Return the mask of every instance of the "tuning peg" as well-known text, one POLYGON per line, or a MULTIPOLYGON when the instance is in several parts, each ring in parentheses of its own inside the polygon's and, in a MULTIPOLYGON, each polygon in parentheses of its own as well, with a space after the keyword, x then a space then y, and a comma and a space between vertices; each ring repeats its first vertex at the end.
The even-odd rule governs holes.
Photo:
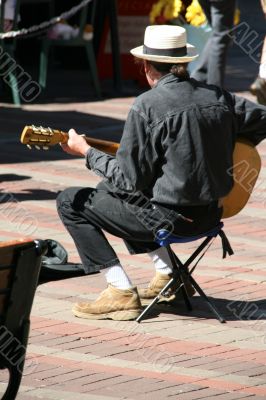
POLYGON ((48 126, 47 130, 50 136, 54 135, 53 134, 53 130, 49 127, 48 126))
POLYGON ((43 150, 47 150, 45 151, 49 150, 49 147, 48 146, 43 146, 43 150))
POLYGON ((40 146, 35 145, 35 147, 37 150, 41 150, 40 146))
POLYGON ((30 149, 32 149, 32 146, 28 144, 27 143, 27 147, 30 149))

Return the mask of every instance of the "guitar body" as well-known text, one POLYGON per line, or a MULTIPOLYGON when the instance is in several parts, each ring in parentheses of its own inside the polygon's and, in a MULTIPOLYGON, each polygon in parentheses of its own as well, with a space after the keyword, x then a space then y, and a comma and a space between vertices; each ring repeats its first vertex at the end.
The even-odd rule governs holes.
POLYGON ((229 218, 239 213, 244 207, 248 201, 255 185, 261 168, 261 159, 254 145, 247 141, 238 140, 236 143, 233 155, 233 169, 227 172, 232 175, 234 179, 234 186, 227 196, 221 199, 221 203, 223 207, 223 213, 222 218, 229 218))
MULTIPOLYGON (((233 155, 233 169, 227 172, 234 177, 234 185, 229 194, 220 200, 223 210, 222 218, 228 218, 233 216, 241 211, 248 201, 254 187, 260 171, 261 165, 261 159, 254 145, 247 141, 239 140, 236 143, 233 155)), ((29 147, 34 146, 39 149, 41 148, 46 149, 60 143, 66 143, 68 139, 68 133, 59 130, 48 128, 38 127, 32 126, 25 126, 21 135, 21 142, 29 146, 29 147)), ((119 147, 119 143, 107 141, 95 138, 85 137, 87 143, 94 147, 111 155, 115 155, 119 147)))

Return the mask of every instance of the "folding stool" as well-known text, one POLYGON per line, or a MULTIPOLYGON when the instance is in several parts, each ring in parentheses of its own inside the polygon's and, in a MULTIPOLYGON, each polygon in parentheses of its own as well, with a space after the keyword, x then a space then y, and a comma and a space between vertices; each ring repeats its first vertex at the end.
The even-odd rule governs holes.
POLYGON ((173 287, 177 286, 176 293, 181 290, 186 307, 190 311, 192 310, 192 306, 188 296, 184 282, 186 281, 192 284, 192 285, 201 297, 208 305, 212 311, 221 323, 226 322, 213 303, 207 296, 193 277, 192 274, 198 263, 207 251, 210 246, 218 234, 221 238, 223 251, 223 258, 225 258, 227 254, 232 255, 233 251, 227 238, 223 230, 222 229, 224 225, 221 221, 216 227, 204 233, 194 236, 184 237, 173 235, 168 231, 164 229, 162 229, 157 232, 155 241, 162 247, 166 247, 168 253, 172 264, 173 270, 172 278, 139 316, 135 321, 140 322, 143 318, 158 302, 162 296, 166 295, 168 290, 173 287), (204 240, 183 264, 171 248, 171 244, 176 243, 186 243, 195 241, 204 238, 204 240), (189 269, 190 264, 198 257, 196 264, 189 269))

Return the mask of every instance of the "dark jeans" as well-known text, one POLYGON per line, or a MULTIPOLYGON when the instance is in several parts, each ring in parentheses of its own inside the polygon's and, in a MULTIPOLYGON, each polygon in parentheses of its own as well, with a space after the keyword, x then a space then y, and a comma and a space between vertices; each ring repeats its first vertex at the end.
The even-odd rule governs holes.
POLYGON ((202 53, 200 56, 198 64, 195 71, 192 73, 192 77, 207 84, 212 84, 223 87, 224 81, 226 62, 228 48, 231 40, 228 34, 234 23, 234 16, 236 5, 236 0, 199 0, 199 2, 204 11, 209 23, 212 28, 212 33, 206 44, 202 53))
POLYGON ((59 194, 57 201, 58 212, 61 219, 74 241, 86 273, 117 264, 119 260, 114 250, 107 240, 102 230, 123 239, 128 249, 131 254, 145 253, 153 251, 159 247, 154 240, 158 229, 163 228, 180 235, 193 235, 213 228, 219 222, 222 210, 217 208, 217 201, 210 206, 192 207, 184 207, 177 211, 154 205, 143 195, 139 193, 134 195, 124 194, 109 190, 103 181, 95 188, 69 188, 59 194), (194 219, 194 222, 189 222, 180 217, 179 210, 186 217, 194 219))

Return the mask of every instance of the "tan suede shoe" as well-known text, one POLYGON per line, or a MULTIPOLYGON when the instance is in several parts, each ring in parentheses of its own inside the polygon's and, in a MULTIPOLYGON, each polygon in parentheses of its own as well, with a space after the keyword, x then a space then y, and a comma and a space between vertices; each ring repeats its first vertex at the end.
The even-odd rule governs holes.
POLYGON ((83 303, 79 303, 75 304, 72 310, 75 316, 82 318, 91 319, 100 319, 125 320, 133 320, 137 318, 142 311, 141 304, 137 288, 135 288, 124 290, 118 289, 112 286, 113 285, 108 285, 107 289, 105 289, 95 301, 83 303))
MULTIPOLYGON (((138 290, 141 301, 143 305, 149 304, 149 302, 157 296, 164 287, 171 279, 171 275, 165 274, 161 274, 157 271, 156 274, 153 278, 149 284, 147 288, 141 289, 138 290)), ((178 284, 168 290, 167 294, 165 296, 161 296, 161 298, 158 303, 161 302, 167 302, 167 303, 182 299, 184 299, 182 295, 181 290, 174 294, 174 292, 180 284, 178 281, 178 284)), ((189 297, 191 297, 195 294, 195 290, 191 284, 188 281, 185 285, 189 297)))

